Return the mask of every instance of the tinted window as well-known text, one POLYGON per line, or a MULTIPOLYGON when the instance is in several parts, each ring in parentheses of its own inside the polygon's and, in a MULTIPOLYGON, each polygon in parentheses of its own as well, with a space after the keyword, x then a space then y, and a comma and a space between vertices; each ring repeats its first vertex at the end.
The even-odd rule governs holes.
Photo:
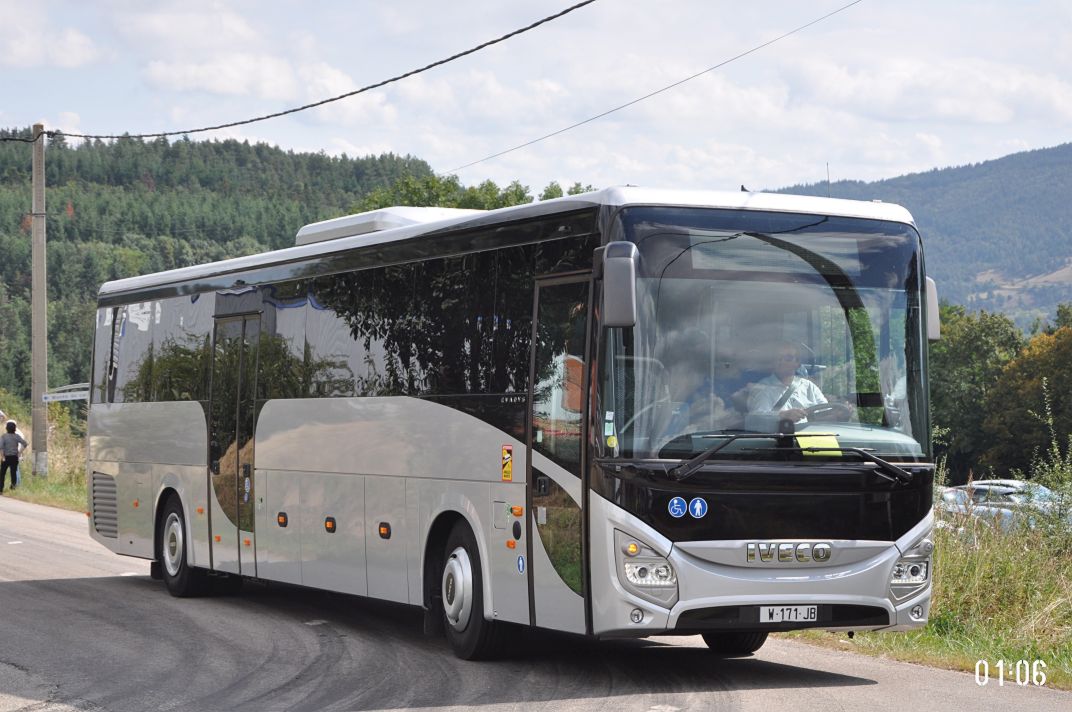
POLYGON ((258 399, 292 398, 305 397, 311 392, 312 381, 306 368, 306 317, 308 309, 307 287, 305 282, 298 281, 266 286, 261 291, 263 301, 259 353, 258 399))
POLYGON ((152 395, 154 401, 208 400, 209 362, 214 300, 213 295, 199 295, 189 297, 177 297, 156 302, 153 335, 153 351, 154 355, 152 395))
POLYGON ((143 302, 118 308, 116 315, 115 334, 113 339, 114 383, 110 385, 112 403, 150 401, 153 369, 153 351, 152 334, 155 310, 159 306, 153 302, 143 302))
POLYGON ((107 402, 109 376, 114 372, 111 359, 113 335, 114 314, 116 310, 112 308, 99 308, 96 314, 96 324, 94 342, 92 389, 92 403, 107 402))
POLYGON ((523 247, 497 253, 482 253, 317 278, 313 285, 306 337, 321 395, 401 395, 424 396, 524 391, 527 372, 532 309, 533 249, 523 247))

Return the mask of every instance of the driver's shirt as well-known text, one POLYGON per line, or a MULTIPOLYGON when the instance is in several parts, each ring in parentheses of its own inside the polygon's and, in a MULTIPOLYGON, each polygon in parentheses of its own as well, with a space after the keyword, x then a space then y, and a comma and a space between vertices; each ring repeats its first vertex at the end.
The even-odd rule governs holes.
POLYGON ((788 398, 775 412, 774 407, 789 387, 772 374, 750 386, 749 398, 747 402, 749 413, 774 415, 786 409, 797 408, 803 409, 828 402, 819 387, 809 380, 805 378, 794 376, 792 384, 792 391, 788 398))

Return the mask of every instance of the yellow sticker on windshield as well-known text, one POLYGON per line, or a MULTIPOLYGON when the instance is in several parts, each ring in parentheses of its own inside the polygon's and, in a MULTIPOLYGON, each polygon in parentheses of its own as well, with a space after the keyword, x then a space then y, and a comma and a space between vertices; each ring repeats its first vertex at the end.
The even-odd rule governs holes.
POLYGON ((797 434, 796 439, 799 447, 803 449, 804 456, 836 456, 842 454, 836 450, 840 447, 836 435, 831 434, 797 434), (823 448, 831 448, 834 450, 823 450, 823 448))

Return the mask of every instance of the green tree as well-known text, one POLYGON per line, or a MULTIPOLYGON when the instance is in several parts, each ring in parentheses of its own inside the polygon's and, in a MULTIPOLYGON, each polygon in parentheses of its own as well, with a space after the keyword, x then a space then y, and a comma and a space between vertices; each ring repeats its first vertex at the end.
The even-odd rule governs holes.
POLYGON ((583 193, 595 191, 597 189, 589 184, 584 186, 579 182, 575 182, 567 191, 567 195, 575 195, 583 193))
POLYGON ((1006 364, 999 379, 984 401, 985 420, 984 435, 989 440, 984 461, 1002 473, 1015 469, 1027 472, 1035 456, 1051 447, 1054 437, 1063 438, 1072 432, 1072 327, 1061 327, 1050 333, 1041 333, 1033 336, 1021 353, 1006 364))
POLYGON ((444 176, 431 175, 422 177, 406 176, 385 187, 374 190, 356 204, 356 211, 366 211, 395 206, 438 207, 489 210, 533 202, 528 188, 515 181, 502 188, 492 181, 487 180, 475 186, 464 187, 456 175, 444 176))
POLYGON ((564 196, 564 192, 560 184, 556 181, 553 181, 547 185, 541 193, 539 197, 541 201, 562 197, 564 196))
POLYGON ((942 340, 931 344, 929 354, 932 416, 935 426, 949 430, 948 442, 938 447, 939 455, 946 456, 952 482, 964 481, 973 469, 978 476, 979 463, 988 444, 988 436, 984 429, 990 393, 996 388, 1002 376, 1004 367, 1018 355, 1023 345, 1023 336, 1009 317, 985 312, 971 313, 961 306, 942 304, 941 309, 942 340))

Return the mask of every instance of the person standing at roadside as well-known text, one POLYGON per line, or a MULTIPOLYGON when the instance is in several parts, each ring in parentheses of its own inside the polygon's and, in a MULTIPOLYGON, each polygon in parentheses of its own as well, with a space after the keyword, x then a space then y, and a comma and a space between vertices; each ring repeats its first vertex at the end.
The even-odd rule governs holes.
POLYGON ((4 457, 0 467, 0 492, 3 491, 5 478, 10 468, 11 488, 15 489, 18 479, 18 468, 19 458, 28 445, 27 441, 20 435, 16 433, 16 422, 8 420, 6 424, 6 431, 0 438, 0 453, 4 457))

